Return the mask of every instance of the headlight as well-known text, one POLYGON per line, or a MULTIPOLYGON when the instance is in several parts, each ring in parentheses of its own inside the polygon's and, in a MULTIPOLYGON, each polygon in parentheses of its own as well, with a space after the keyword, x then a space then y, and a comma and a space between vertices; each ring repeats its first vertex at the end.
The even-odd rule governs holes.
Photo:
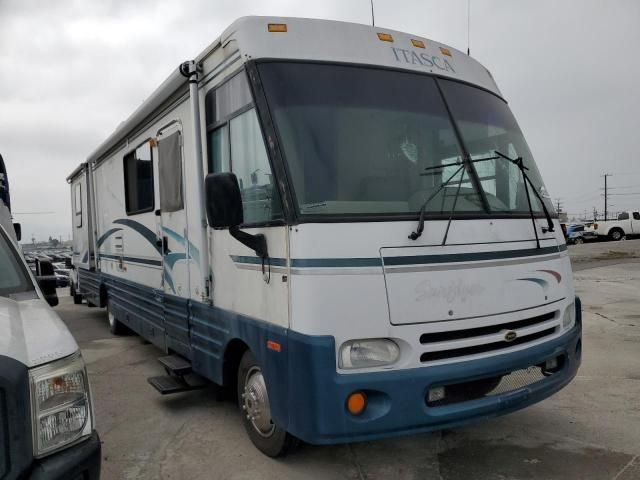
POLYGON ((42 456, 76 441, 82 437, 91 434, 93 423, 91 401, 85 365, 79 353, 70 357, 30 370, 31 401, 33 425, 33 439, 34 457, 42 456))
POLYGON ((365 368, 388 365, 395 363, 398 359, 400 354, 400 350, 397 344, 389 339, 366 339, 364 340, 354 340, 346 342, 341 346, 339 361, 340 368, 347 369, 365 368))
POLYGON ((562 323, 563 329, 567 330, 573 327, 575 320, 576 315, 575 308, 575 304, 573 301, 565 310, 562 323))

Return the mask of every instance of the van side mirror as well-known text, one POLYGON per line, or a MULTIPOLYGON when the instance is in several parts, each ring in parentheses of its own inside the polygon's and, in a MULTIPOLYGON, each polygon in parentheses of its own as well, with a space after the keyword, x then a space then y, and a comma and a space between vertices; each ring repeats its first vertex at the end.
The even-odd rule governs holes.
POLYGON ((205 179, 205 196, 207 219, 209 226, 215 229, 229 228, 229 233, 237 240, 253 250, 257 256, 264 258, 268 256, 266 238, 261 234, 253 235, 242 231, 238 228, 244 222, 241 193, 236 175, 230 172, 208 174, 205 179))
POLYGON ((17 241, 21 241, 22 235, 21 228, 21 224, 19 223, 13 223, 13 225, 15 232, 17 240, 17 241))
POLYGON ((55 306, 59 303, 56 290, 57 286, 57 280, 55 274, 54 268, 51 262, 46 260, 36 259, 36 279, 41 290, 46 300, 51 307, 55 306))

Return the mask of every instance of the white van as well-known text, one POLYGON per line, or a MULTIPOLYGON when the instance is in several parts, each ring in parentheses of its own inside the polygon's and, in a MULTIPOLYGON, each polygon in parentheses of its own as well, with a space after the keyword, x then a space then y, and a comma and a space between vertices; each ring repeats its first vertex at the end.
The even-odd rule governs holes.
POLYGON ((34 277, 19 251, 8 205, 8 188, 0 183, 0 213, 5 220, 0 222, 0 427, 0 479, 79 479, 92 480, 100 478, 101 446, 94 425, 93 407, 86 369, 77 344, 65 325, 49 305, 57 305, 56 281, 51 264, 47 262, 38 262, 38 277, 34 277))
POLYGON ((575 294, 566 244, 534 159, 508 105, 488 70, 476 60, 446 45, 419 36, 366 25, 298 18, 250 17, 237 20, 196 59, 184 63, 70 175, 74 229, 74 294, 106 309, 113 333, 132 328, 168 355, 161 360, 171 375, 148 379, 162 394, 191 389, 186 373, 194 372, 236 393, 244 424, 254 444, 268 455, 281 455, 299 438, 313 445, 364 440, 451 427, 520 409, 552 395, 571 381, 580 365, 580 303, 575 294))

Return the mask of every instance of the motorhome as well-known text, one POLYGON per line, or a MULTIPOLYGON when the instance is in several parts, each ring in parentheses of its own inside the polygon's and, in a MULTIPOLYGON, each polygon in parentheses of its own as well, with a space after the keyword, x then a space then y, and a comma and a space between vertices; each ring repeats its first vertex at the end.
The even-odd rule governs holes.
POLYGON ((101 446, 94 426, 92 401, 85 365, 77 344, 65 325, 51 307, 58 303, 53 266, 48 261, 37 262, 37 278, 28 268, 17 242, 18 232, 11 220, 9 187, 6 169, 0 156, 0 479, 77 479, 97 480, 100 476, 101 446))
POLYGON ((581 359, 581 308, 575 293, 566 243, 534 159, 505 99, 488 70, 476 60, 451 47, 420 36, 372 26, 301 18, 248 17, 237 20, 195 59, 185 62, 69 176, 74 223, 73 290, 78 300, 107 309, 110 328, 115 334, 130 328, 165 352, 160 359, 169 374, 148 379, 162 394, 193 389, 188 376, 195 373, 235 393, 245 428, 254 444, 267 455, 279 456, 301 439, 312 444, 351 442, 446 428, 514 411, 545 399, 568 384, 575 375, 581 359))

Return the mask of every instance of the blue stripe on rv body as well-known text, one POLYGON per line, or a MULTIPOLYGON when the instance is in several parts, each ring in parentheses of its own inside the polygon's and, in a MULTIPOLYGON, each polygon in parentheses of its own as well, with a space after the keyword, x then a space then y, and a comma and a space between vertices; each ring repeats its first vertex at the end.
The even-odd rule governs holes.
POLYGON ((184 249, 189 252, 189 258, 193 259, 198 264, 200 260, 200 255, 199 250, 193 243, 187 240, 182 236, 176 232, 168 228, 163 226, 162 229, 165 233, 179 243, 183 245, 184 249))
MULTIPOLYGON (((519 258, 546 255, 566 251, 566 245, 557 245, 559 246, 513 250, 503 250, 487 252, 478 252, 454 254, 396 256, 349 258, 293 258, 290 262, 292 268, 345 268, 368 267, 381 267, 384 261, 384 266, 402 266, 426 264, 454 263, 519 258)), ((232 260, 236 263, 243 264, 261 264, 262 259, 258 257, 231 255, 232 260)), ((271 265, 278 266, 287 266, 286 258, 270 258, 271 265)))
POLYGON ((97 247, 99 248, 106 240, 109 237, 113 234, 117 232, 122 230, 122 228, 111 228, 104 233, 98 238, 97 243, 97 247))
POLYGON ((148 241, 158 253, 162 254, 161 247, 157 245, 157 234, 144 225, 136 221, 129 219, 116 219, 112 223, 128 226, 139 234, 148 241))

